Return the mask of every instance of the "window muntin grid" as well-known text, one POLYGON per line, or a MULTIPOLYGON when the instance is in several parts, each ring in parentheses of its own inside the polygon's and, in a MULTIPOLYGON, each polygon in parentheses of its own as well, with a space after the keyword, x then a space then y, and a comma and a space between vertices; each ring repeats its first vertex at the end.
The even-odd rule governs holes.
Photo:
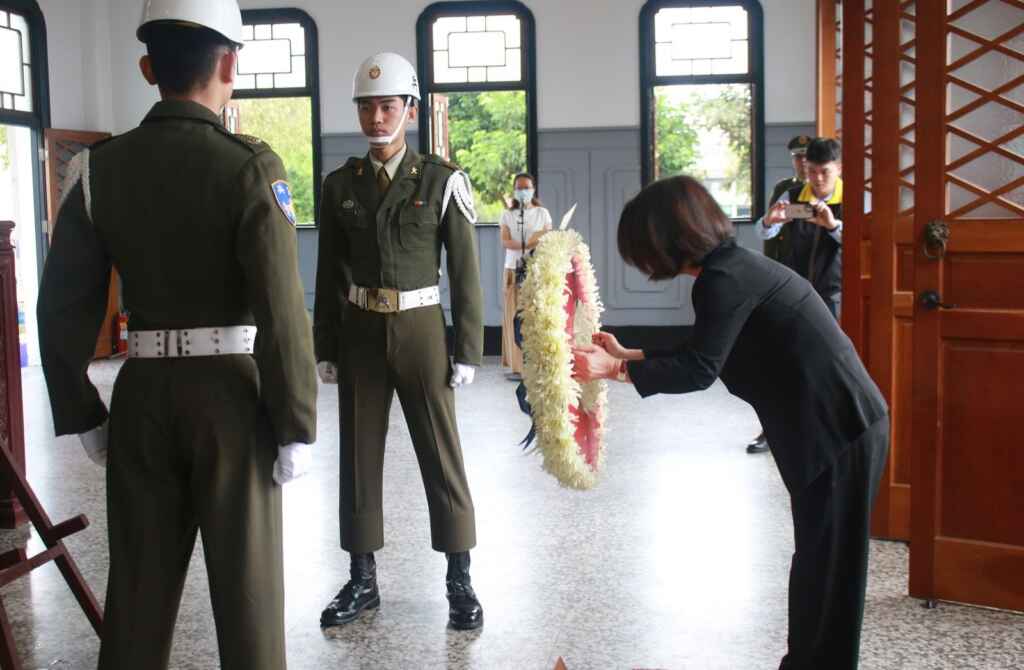
POLYGON ((433 61, 433 83, 442 84, 477 83, 523 83, 522 20, 514 14, 496 14, 479 16, 442 16, 434 20, 431 31, 431 57, 433 61))
POLYGON ((306 41, 306 31, 300 23, 287 23, 255 24, 243 26, 243 38, 244 48, 239 51, 235 89, 240 91, 307 88, 308 84, 306 41))
POLYGON ((0 10, 0 110, 26 112, 35 112, 32 91, 33 75, 31 53, 31 35, 26 17, 10 11, 0 10))
POLYGON ((654 16, 655 76, 708 76, 746 74, 750 73, 749 52, 749 14, 742 6, 710 6, 706 7, 663 7, 654 16))

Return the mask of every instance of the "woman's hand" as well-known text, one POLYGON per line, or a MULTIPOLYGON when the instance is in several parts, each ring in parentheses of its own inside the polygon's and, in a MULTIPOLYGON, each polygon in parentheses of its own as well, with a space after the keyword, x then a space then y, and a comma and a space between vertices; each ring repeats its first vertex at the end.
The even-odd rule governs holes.
POLYGON ((574 369, 573 377, 579 382, 588 382, 600 379, 615 379, 621 362, 601 347, 593 344, 573 347, 574 369))
POLYGON ((634 361, 644 360, 645 356, 642 349, 629 349, 622 346, 614 335, 606 332, 599 332, 592 337, 593 343, 606 351, 613 357, 621 360, 634 361))
POLYGON ((604 332, 599 332, 593 335, 592 340, 594 344, 603 349, 613 357, 619 359, 625 359, 629 358, 629 350, 625 349, 619 342, 615 336, 610 333, 604 332))

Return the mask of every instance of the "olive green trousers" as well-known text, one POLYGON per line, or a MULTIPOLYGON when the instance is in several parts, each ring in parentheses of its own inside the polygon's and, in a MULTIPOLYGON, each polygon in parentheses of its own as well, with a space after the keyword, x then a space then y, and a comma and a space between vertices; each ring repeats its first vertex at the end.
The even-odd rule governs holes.
POLYGON ((109 458, 107 471, 110 568, 99 670, 160 670, 168 667, 174 626, 197 531, 201 533, 223 670, 284 670, 285 662, 281 491, 271 478, 277 450, 265 412, 260 405, 258 369, 251 356, 236 355, 187 359, 131 359, 123 366, 115 385, 111 409, 109 458))
POLYGON ((385 445, 391 406, 396 390, 412 439, 428 501, 433 549, 449 553, 470 550, 476 543, 474 508, 465 472, 456 421, 454 392, 449 386, 450 373, 443 312, 441 306, 424 307, 391 314, 374 313, 346 304, 343 316, 343 330, 339 349, 340 459, 340 527, 342 548, 354 554, 379 550, 384 542, 382 486, 385 445))

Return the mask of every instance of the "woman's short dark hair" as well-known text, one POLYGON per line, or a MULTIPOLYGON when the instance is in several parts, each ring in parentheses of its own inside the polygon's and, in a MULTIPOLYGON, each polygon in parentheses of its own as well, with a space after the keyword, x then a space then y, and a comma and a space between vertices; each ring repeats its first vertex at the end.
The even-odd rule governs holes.
MULTIPOLYGON (((512 182, 513 190, 517 181, 522 178, 529 179, 535 190, 535 194, 531 202, 532 206, 543 207, 542 203, 537 194, 537 179, 531 174, 526 172, 522 172, 515 175, 512 182)), ((514 210, 520 208, 520 204, 518 200, 512 197, 512 202, 508 209, 514 210)))
POLYGON ((214 75, 219 59, 226 49, 233 49, 234 45, 215 31, 206 28, 171 22, 157 22, 146 27, 144 36, 154 75, 161 89, 174 95, 185 95, 205 86, 214 75))
POLYGON ((819 137, 812 140, 807 149, 805 157, 807 162, 822 165, 832 162, 837 162, 841 161, 841 146, 836 140, 829 138, 823 138, 819 137))
POLYGON ((620 218, 618 230, 618 247, 623 260, 656 280, 675 278, 686 265, 699 266, 708 254, 726 240, 732 239, 735 235, 733 223, 706 189, 694 178, 687 176, 676 176, 660 180, 648 186, 626 204, 620 218))

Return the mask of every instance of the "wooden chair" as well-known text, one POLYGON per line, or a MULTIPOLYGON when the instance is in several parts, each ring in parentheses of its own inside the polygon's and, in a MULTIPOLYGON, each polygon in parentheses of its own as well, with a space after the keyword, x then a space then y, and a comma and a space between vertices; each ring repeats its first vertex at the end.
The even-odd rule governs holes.
MULTIPOLYGON (((102 626, 102 612, 94 595, 86 583, 63 541, 67 537, 86 528, 89 522, 82 514, 56 525, 52 523, 24 475, 24 436, 18 327, 13 248, 10 243, 10 234, 14 226, 12 222, 0 222, 0 483, 4 500, 0 500, 0 511, 12 527, 27 516, 47 548, 30 558, 23 547, 0 554, 0 586, 6 585, 51 561, 55 562, 96 632, 100 634, 102 626)), ((4 670, 22 670, 6 609, 0 597, 0 667, 4 670)))

